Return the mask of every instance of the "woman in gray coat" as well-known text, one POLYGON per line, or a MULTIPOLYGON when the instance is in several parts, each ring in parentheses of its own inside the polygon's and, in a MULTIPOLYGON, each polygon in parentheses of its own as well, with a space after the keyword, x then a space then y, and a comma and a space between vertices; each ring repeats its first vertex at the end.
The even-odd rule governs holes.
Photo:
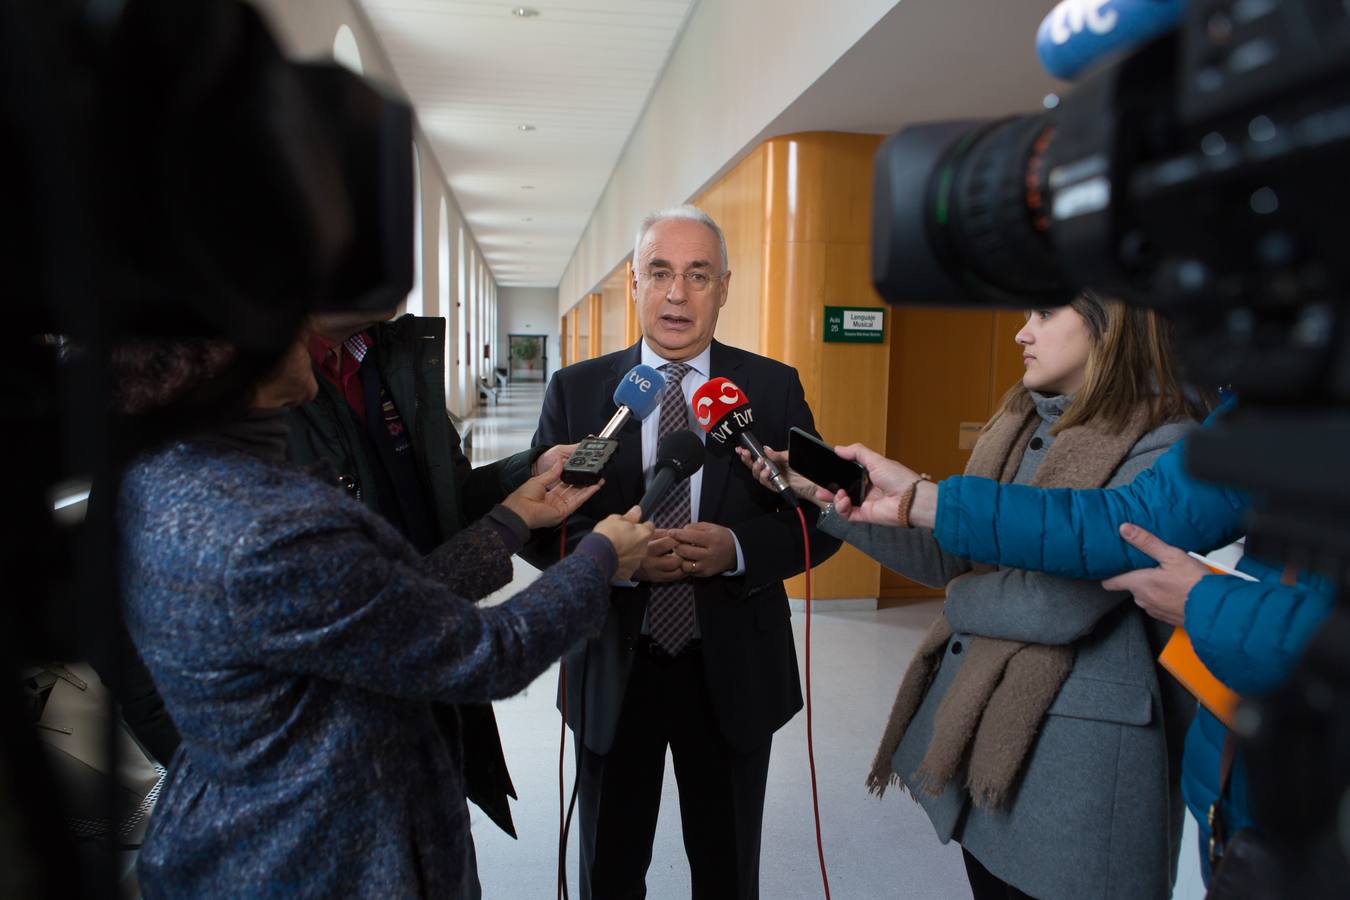
MULTIPOLYGON (((902 783, 923 806, 941 840, 961 843, 974 897, 1056 900, 1167 898, 1172 888, 1184 814, 1177 779, 1183 735, 1194 707, 1187 694, 1154 664, 1167 633, 1120 594, 1096 585, 1019 570, 977 566, 942 551, 929 530, 848 523, 828 507, 819 526, 912 580, 946 589, 946 604, 906 670, 867 783, 879 796, 890 783, 902 783)), ((1016 341, 1024 347, 1026 375, 1008 394, 974 449, 967 472, 1008 482, 1057 487, 1095 487, 1127 483, 1177 440, 1201 412, 1174 380, 1161 324, 1151 314, 1083 295, 1069 306, 1031 312, 1016 341)), ((822 503, 830 495, 798 480, 799 494, 822 503)))

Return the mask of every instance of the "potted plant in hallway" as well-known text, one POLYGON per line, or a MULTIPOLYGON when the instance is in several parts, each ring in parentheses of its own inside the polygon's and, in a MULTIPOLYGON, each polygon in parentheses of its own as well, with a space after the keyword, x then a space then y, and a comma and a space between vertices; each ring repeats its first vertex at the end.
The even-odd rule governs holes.
POLYGON ((532 340, 516 341, 511 351, 512 357, 524 366, 527 372, 532 372, 539 357, 539 349, 538 342, 532 340))

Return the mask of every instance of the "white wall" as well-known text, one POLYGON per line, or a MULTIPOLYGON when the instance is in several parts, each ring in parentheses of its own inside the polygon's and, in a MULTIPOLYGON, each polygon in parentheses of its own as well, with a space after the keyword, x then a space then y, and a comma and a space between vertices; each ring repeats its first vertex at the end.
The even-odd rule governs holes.
POLYGON ((628 142, 563 275, 559 288, 559 315, 598 285, 631 248, 634 229, 647 212, 687 200, 748 148, 749 143, 897 3, 893 0, 853 0, 830 4, 819 0, 700 0, 628 142))
POLYGON ((558 290, 548 288, 500 287, 498 291, 498 318, 497 355, 501 365, 507 365, 509 348, 507 335, 512 334, 545 334, 546 338, 549 375, 561 365, 561 352, 559 337, 558 290))

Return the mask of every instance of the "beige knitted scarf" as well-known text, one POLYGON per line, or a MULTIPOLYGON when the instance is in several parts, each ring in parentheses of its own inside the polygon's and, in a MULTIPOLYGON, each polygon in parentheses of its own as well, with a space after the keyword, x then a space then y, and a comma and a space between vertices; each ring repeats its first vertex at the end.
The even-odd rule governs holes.
MULTIPOLYGON (((1048 709, 1075 662, 1073 646, 1051 646, 975 636, 968 643, 964 660, 935 714, 933 735, 921 764, 911 780, 927 794, 939 795, 965 764, 966 786, 976 806, 998 808, 1007 801, 1048 709)), ((1148 430, 1149 410, 1146 404, 1137 408, 1123 429, 1092 422, 1060 431, 1030 482, 1034 487, 1101 488, 1148 430)), ((891 760, 936 674, 953 632, 941 614, 924 637, 902 680, 866 783, 869 791, 882 797, 888 784, 900 782, 891 760)), ((1041 420, 1034 407, 1024 415, 1001 413, 991 421, 973 451, 965 474, 1010 482, 1017 472, 1026 447, 1041 420)), ((974 566, 974 573, 993 571, 991 566, 974 566)))

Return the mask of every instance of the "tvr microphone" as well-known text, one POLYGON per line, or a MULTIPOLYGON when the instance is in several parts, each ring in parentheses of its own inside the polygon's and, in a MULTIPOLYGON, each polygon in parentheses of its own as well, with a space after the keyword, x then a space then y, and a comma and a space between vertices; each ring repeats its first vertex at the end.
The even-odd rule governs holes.
POLYGON ((647 521, 658 504, 674 485, 688 478, 702 467, 705 457, 704 442, 691 430, 679 430, 666 435, 658 444, 654 477, 639 503, 641 521, 647 521))
POLYGON ((613 396, 618 409, 598 435, 589 436, 579 442, 577 448, 564 465, 562 480, 567 484, 584 486, 596 483, 609 460, 618 449, 618 441, 612 437, 631 417, 643 420, 658 407, 665 384, 665 378, 657 369, 639 364, 629 371, 620 382, 613 396))
POLYGON ((798 506, 798 499, 783 474, 765 452, 763 446, 750 429, 753 424, 753 411, 744 392, 724 376, 708 380, 693 396, 691 403, 696 421, 717 445, 728 446, 738 443, 750 452, 754 459, 763 463, 771 483, 786 503, 793 507, 798 506))

